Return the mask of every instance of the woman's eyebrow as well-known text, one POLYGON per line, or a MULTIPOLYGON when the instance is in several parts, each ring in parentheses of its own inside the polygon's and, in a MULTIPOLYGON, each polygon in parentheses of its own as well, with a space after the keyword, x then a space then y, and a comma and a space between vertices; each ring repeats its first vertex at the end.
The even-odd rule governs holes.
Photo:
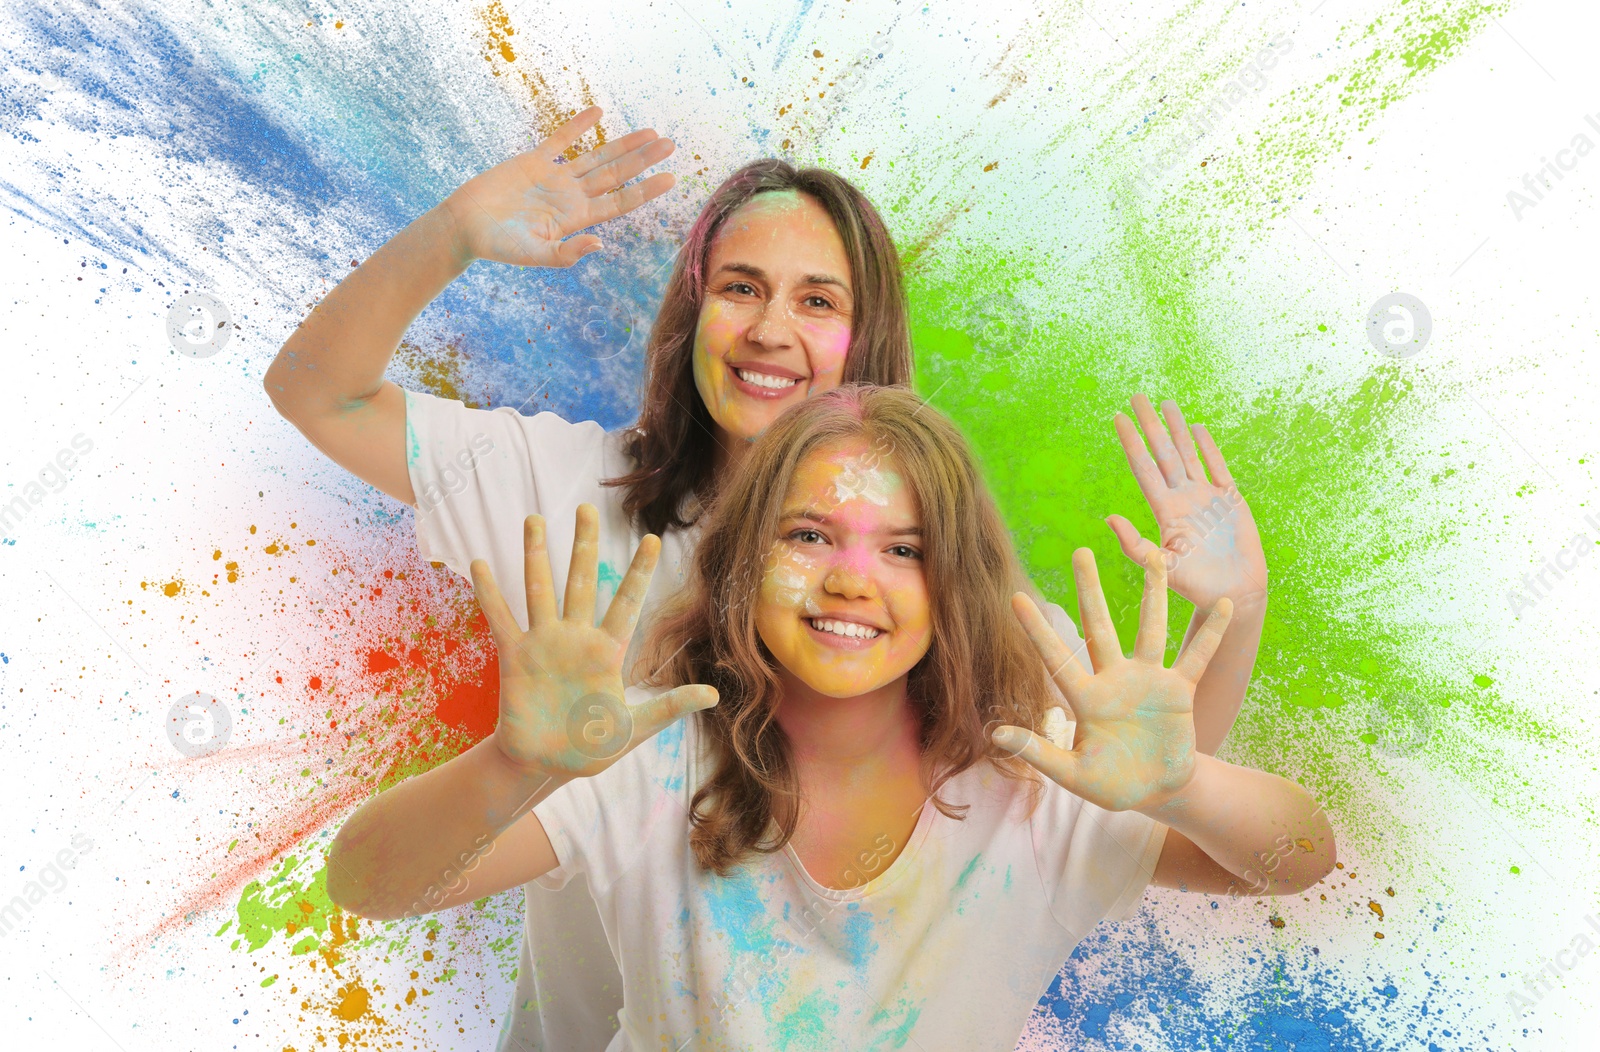
MULTIPOLYGON (((761 268, 753 264, 741 262, 729 262, 721 265, 716 273, 730 272, 742 274, 764 281, 768 279, 767 273, 761 268)), ((850 291, 849 284, 842 279, 828 274, 819 273, 806 275, 801 284, 836 286, 846 292, 850 291)))

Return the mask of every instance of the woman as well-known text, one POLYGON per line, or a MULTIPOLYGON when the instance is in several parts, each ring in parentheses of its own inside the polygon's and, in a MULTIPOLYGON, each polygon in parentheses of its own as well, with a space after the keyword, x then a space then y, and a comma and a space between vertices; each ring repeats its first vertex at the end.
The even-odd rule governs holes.
MULTIPOLYGON (((658 617, 642 656, 656 691, 634 689, 627 737, 606 755, 573 729, 572 714, 624 693, 623 660, 659 545, 646 538, 600 628, 589 574, 572 576, 559 617, 540 518, 526 524, 528 631, 515 619, 482 560, 472 563, 474 586, 501 650, 501 718, 492 739, 362 805, 335 838, 328 893, 349 910, 379 918, 401 914, 431 874, 481 842, 472 897, 538 878, 558 884, 584 872, 622 966, 626 1006, 609 1050, 891 1047, 1007 1052, 1075 944, 1102 918, 1127 913, 1149 883, 1221 894, 1244 885, 1265 844, 1293 842, 1269 889, 1278 895, 1306 890, 1334 866, 1333 831, 1307 791, 1283 778, 1221 762, 1195 750, 1192 693, 1226 627, 1232 604, 1223 598, 1167 669, 1165 563, 1151 556, 1133 659, 1123 657, 1086 548, 1073 557, 1095 673, 1081 670, 1025 592, 1002 524, 958 431, 906 390, 845 386, 792 408, 761 437, 712 507, 688 586, 658 617), (1041 740, 1048 666, 1078 717, 1070 753, 1041 740)), ((571 562, 591 565, 596 515, 584 507, 571 562)))
MULTIPOLYGON (((573 509, 585 502, 600 508, 599 584, 609 592, 643 533, 659 533, 665 570, 653 580, 645 611, 681 587, 696 537, 695 515, 758 436, 782 411, 843 382, 908 383, 912 367, 905 299, 894 245, 873 206, 844 179, 767 160, 741 168, 711 196, 680 253, 650 337, 639 426, 607 435, 594 422, 569 423, 549 412, 526 418, 508 407, 485 412, 386 383, 382 375, 409 322, 476 258, 527 266, 568 266, 599 247, 599 238, 578 231, 635 209, 673 186, 669 173, 628 182, 671 154, 674 144, 644 129, 558 163, 601 116, 593 107, 577 115, 540 145, 477 176, 374 253, 316 307, 284 346, 264 379, 274 403, 314 444, 353 473, 417 510, 418 551, 466 576, 471 560, 483 557, 502 584, 514 590, 524 574, 517 527, 530 512, 545 515, 558 550, 572 544, 573 509)), ((1213 485, 1175 404, 1163 405, 1171 437, 1142 394, 1133 403, 1155 461, 1130 420, 1117 416, 1118 434, 1162 531, 1162 548, 1183 555, 1169 575, 1172 587, 1201 608, 1230 595, 1236 619, 1196 693, 1198 746, 1209 753, 1219 746, 1242 702, 1264 619, 1266 568, 1247 505, 1231 500, 1221 527, 1201 530, 1199 512, 1227 494, 1237 497, 1215 444, 1196 427, 1213 485)), ((622 982, 581 879, 557 894, 529 885, 517 996, 501 1047, 599 1048, 615 1029, 622 982)), ((1157 547, 1117 516, 1110 519, 1126 553, 1141 559, 1157 547)), ((1079 647, 1070 619, 1054 605, 1045 607, 1062 638, 1079 647)))

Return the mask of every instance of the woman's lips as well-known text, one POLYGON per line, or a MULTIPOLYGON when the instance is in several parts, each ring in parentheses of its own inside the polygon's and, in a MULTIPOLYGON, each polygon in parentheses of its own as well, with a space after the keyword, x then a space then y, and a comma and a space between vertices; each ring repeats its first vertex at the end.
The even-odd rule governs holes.
POLYGON ((802 387, 805 381, 801 379, 780 376, 760 370, 738 367, 728 363, 727 367, 734 386, 743 393, 751 397, 766 400, 776 400, 783 399, 802 387), (770 386, 749 380, 740 375, 741 370, 750 376, 768 378, 772 381, 783 381, 783 386, 770 386))

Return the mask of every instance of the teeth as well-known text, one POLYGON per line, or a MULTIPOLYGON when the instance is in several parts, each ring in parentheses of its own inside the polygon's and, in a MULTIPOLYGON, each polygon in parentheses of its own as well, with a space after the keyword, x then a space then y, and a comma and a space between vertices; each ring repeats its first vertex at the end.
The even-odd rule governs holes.
POLYGON ((735 369, 736 374, 743 380, 754 385, 771 389, 785 389, 799 383, 798 379, 780 377, 758 372, 735 369))
POLYGON ((850 638, 874 638, 882 634, 880 630, 867 626, 855 623, 842 621, 818 619, 812 619, 810 623, 817 630, 850 638))

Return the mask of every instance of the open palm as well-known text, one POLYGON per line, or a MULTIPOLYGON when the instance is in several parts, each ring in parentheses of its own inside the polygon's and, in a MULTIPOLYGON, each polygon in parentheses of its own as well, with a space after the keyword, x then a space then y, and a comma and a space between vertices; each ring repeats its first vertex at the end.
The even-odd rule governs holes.
POLYGON ((670 189, 676 180, 670 173, 657 173, 633 185, 623 185, 673 152, 675 144, 649 129, 637 131, 560 163, 562 156, 600 120, 601 110, 592 106, 573 117, 536 146, 484 171, 457 189, 445 202, 467 256, 524 266, 567 267, 601 245, 595 235, 571 236, 586 228, 627 213, 670 189))
POLYGON ((1160 546, 1141 537, 1130 521, 1117 514, 1107 518, 1125 554, 1142 564, 1151 551, 1163 551, 1172 589, 1198 607, 1207 609, 1223 596, 1238 599, 1267 591, 1267 569, 1261 542, 1250 510, 1234 483, 1219 449, 1205 428, 1197 425, 1192 436, 1180 408, 1170 399, 1161 404, 1166 427, 1142 392, 1131 400, 1139 426, 1119 412, 1113 420, 1130 467, 1155 516, 1160 533, 1160 546))
POLYGON ((1086 673, 1026 593, 1014 595, 1013 607, 1070 706, 1076 722, 1072 750, 1063 750, 1023 728, 1000 728, 996 741, 1071 792, 1109 811, 1155 807, 1182 789, 1194 774, 1194 689, 1222 638, 1232 611, 1232 602, 1223 597, 1170 669, 1163 666, 1167 633, 1167 584, 1164 560, 1152 553, 1146 562, 1146 583, 1133 657, 1123 655, 1101 588, 1092 552, 1085 548, 1074 553, 1073 561, 1086 644, 1095 673, 1086 673))
POLYGON ((715 689, 697 685, 680 687, 634 707, 625 703, 622 665, 661 546, 654 534, 643 539, 600 626, 595 625, 598 558, 598 512, 592 504, 580 504, 563 610, 557 613, 543 517, 530 515, 525 522, 525 573, 528 631, 521 631, 483 559, 470 564, 474 588, 500 653, 500 713, 494 736, 502 752, 515 763, 539 773, 565 778, 597 775, 632 748, 683 715, 717 703, 715 689))

